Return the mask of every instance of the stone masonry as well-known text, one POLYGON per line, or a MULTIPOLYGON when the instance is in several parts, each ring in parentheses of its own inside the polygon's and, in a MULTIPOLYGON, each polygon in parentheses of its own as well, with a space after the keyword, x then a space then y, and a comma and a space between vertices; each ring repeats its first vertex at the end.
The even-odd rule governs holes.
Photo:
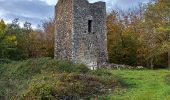
POLYGON ((107 46, 106 25, 106 6, 105 2, 102 2, 90 3, 86 0, 58 0, 58 2, 55 8, 55 50, 54 54, 56 59, 69 60, 73 61, 75 63, 81 63, 85 64, 91 68, 96 69, 94 68, 101 67, 101 65, 107 61, 107 46))

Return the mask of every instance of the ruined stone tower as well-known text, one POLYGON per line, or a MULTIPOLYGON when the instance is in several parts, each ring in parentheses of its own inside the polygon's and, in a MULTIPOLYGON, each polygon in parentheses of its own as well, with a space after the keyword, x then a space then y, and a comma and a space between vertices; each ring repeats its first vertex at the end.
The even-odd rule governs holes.
POLYGON ((107 61, 107 47, 106 26, 106 6, 105 2, 102 2, 90 3, 86 0, 58 0, 58 2, 55 8, 55 37, 55 58, 58 59, 70 60, 76 63, 83 63, 91 67, 96 68, 94 67, 99 67, 104 63, 107 61))

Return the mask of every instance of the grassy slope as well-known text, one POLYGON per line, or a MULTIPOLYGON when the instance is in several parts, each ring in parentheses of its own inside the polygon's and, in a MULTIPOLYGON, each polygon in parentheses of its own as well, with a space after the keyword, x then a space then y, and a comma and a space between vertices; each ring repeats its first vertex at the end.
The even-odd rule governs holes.
POLYGON ((50 58, 40 58, 36 59, 30 59, 22 61, 12 61, 8 63, 6 62, 2 64, 0 64, 0 100, 18 100, 22 99, 27 100, 50 100, 64 98, 69 98, 69 100, 75 100, 75 98, 77 98, 76 100, 79 100, 79 98, 92 98, 102 94, 104 94, 109 91, 107 90, 113 89, 117 86, 121 86, 120 85, 117 79, 109 72, 104 70, 100 70, 92 71, 90 70, 85 66, 81 64, 73 64, 72 62, 68 61, 55 60, 50 58))
POLYGON ((170 100, 170 84, 165 82, 166 81, 165 78, 167 74, 170 74, 170 71, 166 70, 154 70, 156 71, 149 70, 139 71, 121 70, 115 70, 113 71, 112 71, 114 75, 116 75, 122 78, 122 82, 123 81, 129 85, 128 89, 117 89, 114 93, 110 94, 106 97, 106 99, 113 100, 170 100))
MULTIPOLYGON (((116 76, 122 80, 122 83, 126 83, 126 88, 122 89, 123 88, 118 88, 113 92, 107 95, 106 97, 106 95, 101 99, 114 100, 170 100, 170 71, 166 70, 138 70, 112 70, 111 72, 116 76), (169 82, 166 82, 166 75, 168 75, 169 73, 169 82)), ((79 66, 76 67, 71 64, 72 65, 71 67, 69 62, 56 62, 56 61, 49 58, 43 58, 39 59, 31 59, 26 61, 20 62, 14 62, 10 64, 4 65, 0 65, 0 96, 2 95, 7 88, 5 88, 11 86, 11 88, 7 90, 11 90, 12 95, 14 95, 16 91, 17 93, 15 94, 20 94, 27 86, 29 82, 32 78, 31 77, 35 76, 43 72, 42 70, 45 70, 45 72, 54 72, 59 71, 63 72, 64 71, 79 72, 80 69, 79 66), (6 79, 11 77, 11 80, 6 79)), ((99 74, 104 74, 104 71, 98 71, 99 76, 101 75, 99 74)), ((45 75, 47 74, 42 74, 45 75)))

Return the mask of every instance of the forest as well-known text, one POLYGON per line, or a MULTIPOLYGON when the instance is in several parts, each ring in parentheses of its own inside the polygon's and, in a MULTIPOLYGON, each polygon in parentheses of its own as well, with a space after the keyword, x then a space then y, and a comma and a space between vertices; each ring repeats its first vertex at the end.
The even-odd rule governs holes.
MULTIPOLYGON (((158 3, 140 4, 138 8, 129 9, 128 11, 116 10, 111 11, 107 16, 107 29, 108 45, 108 49, 109 63, 123 64, 127 65, 136 66, 142 66, 153 69, 154 68, 167 68, 170 62, 169 58, 168 53, 170 46, 169 42, 170 26, 170 22, 169 15, 170 17, 169 8, 170 4, 168 0, 158 0, 158 3)), ((31 23, 27 22, 24 23, 23 27, 20 27, 19 19, 15 18, 9 25, 4 23, 3 19, 1 19, 0 24, 0 55, 1 59, 6 59, 19 60, 31 58, 44 57, 53 57, 54 39, 54 19, 44 20, 41 26, 36 29, 32 29, 31 23)))
POLYGON ((170 69, 170 0, 157 0, 144 4, 140 4, 136 7, 130 9, 126 11, 118 9, 113 10, 107 14, 107 31, 108 63, 132 66, 132 67, 143 66, 144 70, 115 70, 99 69, 94 71, 90 70, 83 64, 74 64, 69 61, 62 61, 53 59, 54 53, 54 36, 55 22, 53 18, 46 19, 36 29, 32 28, 32 24, 26 21, 22 27, 21 27, 19 18, 14 19, 11 23, 6 24, 2 18, 0 21, 0 91, 0 100, 15 100, 19 99, 28 100, 62 100, 60 99, 68 100, 89 99, 91 98, 96 100, 100 99, 113 100, 111 99, 132 100, 156 100, 168 100, 170 97, 170 75, 168 69, 170 69), (146 98, 142 96, 146 93, 146 98), (157 96, 152 94, 157 93, 157 96))

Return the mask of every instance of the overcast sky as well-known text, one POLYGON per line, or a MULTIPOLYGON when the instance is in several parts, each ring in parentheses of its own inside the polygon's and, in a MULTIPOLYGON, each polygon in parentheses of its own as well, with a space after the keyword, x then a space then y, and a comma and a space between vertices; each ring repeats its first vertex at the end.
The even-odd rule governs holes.
MULTIPOLYGON (((14 19, 15 18, 19 18, 21 22, 27 21, 32 23, 35 27, 38 24, 40 24, 42 20, 47 19, 45 18, 53 17, 54 13, 54 6, 57 2, 57 0, 0 0, 0 19, 3 18, 7 23, 14 19)), ((134 6, 138 4, 139 3, 144 3, 148 1, 149 0, 89 0, 89 2, 94 3, 92 2, 101 1, 105 1, 107 4, 107 11, 109 11, 116 6, 119 8, 127 9, 133 5, 134 6)))

